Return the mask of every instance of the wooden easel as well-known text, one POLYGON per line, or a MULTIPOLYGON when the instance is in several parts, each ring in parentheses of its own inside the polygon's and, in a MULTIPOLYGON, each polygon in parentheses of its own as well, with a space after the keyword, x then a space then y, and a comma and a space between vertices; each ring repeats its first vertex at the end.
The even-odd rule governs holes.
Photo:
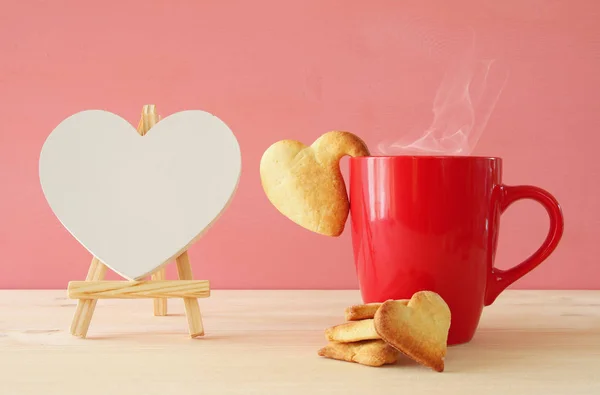
MULTIPOLYGON (((167 316, 167 298, 183 298, 189 329, 189 333, 192 338, 203 336, 204 332, 201 315, 197 298, 204 298, 210 296, 209 282, 205 280, 194 280, 187 250, 176 258, 176 263, 179 280, 166 280, 166 270, 163 266, 151 275, 151 280, 139 281, 103 281, 107 270, 106 266, 97 258, 93 257, 85 281, 71 281, 68 285, 68 297, 72 299, 78 299, 76 311, 72 321, 70 331, 72 335, 85 338, 94 312, 97 300, 109 298, 115 299, 154 298, 154 316, 167 316)), ((144 105, 137 129, 138 133, 143 136, 160 120, 154 105, 144 105)))

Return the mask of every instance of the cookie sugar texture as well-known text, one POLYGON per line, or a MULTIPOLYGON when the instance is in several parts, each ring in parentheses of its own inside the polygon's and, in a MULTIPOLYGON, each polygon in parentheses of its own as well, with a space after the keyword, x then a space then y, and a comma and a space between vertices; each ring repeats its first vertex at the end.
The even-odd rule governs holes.
POLYGON ((296 140, 282 140, 271 145, 263 154, 260 164, 261 183, 266 196, 279 212, 297 224, 309 230, 323 235, 336 237, 342 233, 349 213, 349 202, 345 184, 339 166, 340 159, 345 156, 357 157, 370 155, 368 148, 362 140, 352 133, 340 131, 332 131, 322 135, 310 147, 296 140))

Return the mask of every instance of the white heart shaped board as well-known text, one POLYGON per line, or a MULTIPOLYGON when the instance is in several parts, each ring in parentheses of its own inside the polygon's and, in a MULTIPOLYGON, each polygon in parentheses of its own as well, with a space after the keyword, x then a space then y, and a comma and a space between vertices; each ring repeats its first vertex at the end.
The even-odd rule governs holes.
POLYGON ((138 280, 148 275, 186 250, 223 212, 235 193, 241 172, 241 153, 237 139, 227 125, 218 118, 204 111, 194 110, 178 112, 161 120, 144 136, 140 136, 132 125, 120 116, 101 110, 89 110, 72 115, 59 124, 48 137, 41 150, 39 168, 41 187, 50 207, 61 223, 87 250, 120 275, 131 280, 138 280))

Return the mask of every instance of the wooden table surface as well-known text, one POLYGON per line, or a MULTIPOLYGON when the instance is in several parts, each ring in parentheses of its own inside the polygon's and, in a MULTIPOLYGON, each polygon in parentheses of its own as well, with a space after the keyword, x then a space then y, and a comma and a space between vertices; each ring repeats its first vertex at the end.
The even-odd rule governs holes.
POLYGON ((211 298, 199 300, 207 336, 197 339, 188 338, 182 300, 169 300, 169 317, 153 317, 151 300, 99 300, 87 339, 74 338, 68 331, 76 302, 66 298, 66 291, 7 291, 0 291, 0 395, 129 394, 162 395, 201 394, 416 394, 435 393, 476 395, 510 394, 600 394, 600 291, 507 291, 486 310, 476 336, 469 344, 449 348, 444 373, 438 373, 406 360, 393 366, 375 368, 318 357, 317 350, 325 344, 324 328, 343 322, 343 308, 361 301, 357 291, 212 291, 211 298))

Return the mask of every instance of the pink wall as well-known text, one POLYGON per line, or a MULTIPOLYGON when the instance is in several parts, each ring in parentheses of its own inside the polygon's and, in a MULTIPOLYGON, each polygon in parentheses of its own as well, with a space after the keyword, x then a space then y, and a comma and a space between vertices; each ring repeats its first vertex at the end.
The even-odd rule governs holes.
MULTIPOLYGON (((5 2, 0 13, 0 176, 0 288, 63 288, 70 279, 84 279, 90 256, 56 221, 42 196, 37 177, 38 154, 46 135, 65 117, 84 108, 102 108, 118 113, 136 123, 142 104, 155 103, 163 115, 189 108, 201 108, 217 114, 235 130, 242 148, 244 168, 239 191, 230 209, 207 235, 190 250, 197 277, 210 279, 214 288, 356 288, 348 227, 340 239, 332 239, 306 232, 278 214, 263 195, 258 176, 259 158, 268 145, 282 138, 301 139, 308 143, 330 129, 345 129, 361 135, 374 150, 378 143, 430 125, 434 95, 451 60, 466 37, 475 37, 475 57, 495 60, 509 70, 509 78, 474 153, 501 156, 506 159, 505 182, 513 184, 532 183, 552 191, 562 204, 567 223, 562 244, 546 263, 515 285, 521 288, 600 288, 600 244, 597 231, 600 224, 598 147, 600 132, 600 1, 489 0, 467 1, 239 1, 151 1, 129 0, 100 2, 40 1, 5 2)), ((505 214, 497 263, 502 267, 513 265, 539 246, 548 223, 540 206, 524 201, 505 214)))

